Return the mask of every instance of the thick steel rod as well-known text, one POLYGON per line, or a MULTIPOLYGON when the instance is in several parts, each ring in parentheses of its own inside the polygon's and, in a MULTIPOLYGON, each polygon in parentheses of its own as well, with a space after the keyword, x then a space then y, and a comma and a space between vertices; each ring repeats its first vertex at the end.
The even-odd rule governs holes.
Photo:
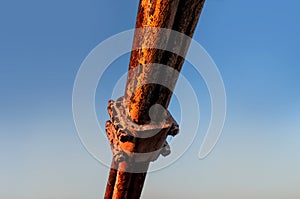
MULTIPOLYGON (((141 173, 131 173, 130 178, 130 184, 128 190, 128 198, 133 199, 139 199, 141 195, 143 188, 144 183, 146 178, 147 173, 145 172, 141 173)), ((139 163, 138 167, 144 167, 143 170, 147 171, 149 166, 149 163, 151 162, 146 162, 144 163, 139 163)))
MULTIPOLYGON (((170 90, 162 86, 158 85, 146 85, 143 91, 145 93, 144 98, 140 98, 131 100, 129 107, 136 107, 131 109, 130 110, 130 115, 134 121, 144 123, 145 114, 148 117, 148 112, 150 107, 154 104, 158 103, 167 108, 169 104, 172 94, 170 90), (155 92, 150 92, 152 90, 155 92)), ((181 0, 177 5, 177 9, 174 21, 171 28, 172 29, 185 34, 192 37, 199 19, 201 11, 204 5, 204 1, 194 0, 181 0)), ((158 55, 155 51, 158 51, 155 49, 147 49, 151 53, 153 52, 152 56, 146 56, 142 54, 142 50, 138 51, 134 51, 131 56, 129 69, 143 63, 161 63, 174 68, 180 72, 182 66, 184 62, 184 58, 177 55, 173 55, 168 52, 160 51, 162 55, 158 55), (145 60, 145 56, 149 60, 145 60), (161 59, 157 61, 158 57, 161 59)), ((128 192, 134 195, 128 198, 132 198, 136 199, 140 196, 142 189, 138 189, 143 186, 145 179, 147 173, 131 173, 131 183, 128 192)), ((184 54, 186 54, 190 43, 181 43, 181 48, 184 54)), ((139 12, 138 14, 138 18, 144 18, 147 13, 139 12)), ((148 26, 148 24, 141 24, 137 21, 137 28, 148 26)), ((135 79, 139 79, 142 77, 130 77, 132 81, 135 79)), ((174 46, 179 45, 174 43, 168 45, 174 46)), ((140 10, 144 10, 142 7, 140 10)), ((127 89, 131 89, 128 86, 127 89)), ((138 35, 134 38, 138 37, 138 35)))
MULTIPOLYGON (((204 0, 140 0, 136 24, 136 28, 151 27, 156 27, 172 29, 192 37, 194 32, 202 9, 204 4, 204 0)), ((160 104, 167 109, 172 95, 172 91, 165 87, 160 85, 150 84, 145 85, 140 88, 135 88, 136 81, 142 81, 147 79, 147 73, 128 75, 125 93, 125 98, 128 102, 130 116, 133 121, 139 124, 143 124, 149 122, 149 108, 155 104, 160 104), (134 87, 134 92, 131 92, 134 87)), ((109 180, 106 191, 105 199, 136 199, 140 198, 146 176, 146 172, 142 173, 130 173, 119 170, 111 169, 109 179, 114 179, 115 185, 112 185, 113 180, 109 180)), ((170 66, 179 72, 184 62, 184 58, 166 51, 155 49, 139 49, 132 51, 129 66, 129 70, 133 69, 136 67, 150 63, 158 63, 170 66)), ((178 48, 178 44, 183 55, 187 53, 189 43, 178 38, 174 44, 174 38, 167 44, 178 48)), ((146 40, 143 35, 136 33, 134 37, 133 45, 145 43, 154 42, 156 38, 146 40)), ((140 167, 145 167, 145 172, 149 166, 149 162, 138 163, 140 167)), ((164 78, 170 79, 175 84, 178 77, 171 77, 166 74, 164 78)), ((130 165, 124 162, 118 164, 119 167, 134 167, 134 165, 130 165)))
POLYGON ((120 169, 119 169, 116 176, 116 180, 115 184, 112 198, 115 199, 125 199, 129 198, 127 195, 130 184, 130 179, 131 181, 130 175, 131 177, 131 173, 127 172, 126 171, 130 165, 125 161, 118 164, 120 169))
MULTIPOLYGON (((202 9, 204 4, 204 0, 191 0, 159 1, 155 4, 150 0, 141 0, 137 17, 136 28, 151 27, 157 27, 171 29, 183 33, 188 36, 192 37, 194 32, 202 9), (164 7, 160 6, 161 1, 165 3, 164 7), (158 9, 160 12, 156 15, 158 9)), ((138 81, 142 85, 144 80, 146 83, 148 79, 154 77, 149 77, 152 73, 147 69, 141 73, 129 73, 125 92, 125 96, 129 102, 129 109, 131 118, 137 123, 147 123, 149 120, 149 108, 155 104, 160 104, 167 109, 172 95, 171 91, 163 86, 152 84, 147 84, 139 88, 135 88, 138 81), (134 90, 133 96, 132 94, 132 90, 134 90)), ((180 71, 184 61, 184 58, 178 55, 165 51, 157 49, 140 49, 132 51, 130 60, 129 69, 130 70, 145 64, 154 63, 158 63, 166 65, 180 71)), ((180 48, 181 54, 184 55, 188 52, 189 43, 183 38, 171 38, 167 45, 175 49, 180 48)), ((133 46, 147 46, 147 44, 157 42, 156 34, 152 38, 138 33, 134 37, 133 46)), ((166 79, 173 82, 175 87, 176 77, 173 77, 172 74, 155 74, 160 76, 161 79, 166 79)))
POLYGON ((113 158, 111 165, 109 176, 107 183, 104 199, 111 199, 113 195, 114 188, 116 180, 118 165, 113 158))

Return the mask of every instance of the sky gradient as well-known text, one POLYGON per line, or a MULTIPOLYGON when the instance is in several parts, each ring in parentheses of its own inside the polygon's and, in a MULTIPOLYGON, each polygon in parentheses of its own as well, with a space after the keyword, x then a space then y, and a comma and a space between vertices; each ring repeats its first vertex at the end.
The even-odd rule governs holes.
MULTIPOLYGON (((202 79, 194 71, 190 64, 186 63, 183 67, 182 74, 189 80, 198 97, 202 116, 200 130, 193 144, 181 158, 169 167, 162 170, 150 173, 147 177, 142 198, 194 198, 217 199, 223 198, 238 199, 300 199, 300 171, 300 81, 299 77, 300 15, 298 11, 300 2, 295 0, 273 1, 207 0, 194 36, 195 40, 202 44, 217 64, 224 81, 227 97, 227 117, 222 136, 212 153, 204 160, 198 160, 199 148, 203 138, 203 132, 209 120, 209 94, 202 79)), ((108 173, 108 169, 90 156, 82 145, 77 134, 72 115, 72 90, 76 74, 82 62, 92 49, 102 41, 119 32, 134 28, 138 1, 125 1, 81 0, 75 1, 1 0, 0 5, 0 126, 0 198, 11 199, 95 199, 103 197, 108 173)), ((102 126, 107 118, 106 107, 115 83, 128 67, 129 53, 114 62, 99 83, 96 96, 97 115, 102 126)), ((174 97, 169 109, 177 120, 182 120, 178 103, 174 97)), ((180 138, 190 132, 181 132, 180 138)))

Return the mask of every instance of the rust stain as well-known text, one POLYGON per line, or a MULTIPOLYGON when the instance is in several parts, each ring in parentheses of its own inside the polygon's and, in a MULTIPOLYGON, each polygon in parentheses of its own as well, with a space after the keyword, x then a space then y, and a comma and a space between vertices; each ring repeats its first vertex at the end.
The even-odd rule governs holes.
MULTIPOLYGON (((173 74, 163 73, 154 70, 153 68, 145 66, 146 64, 157 63, 166 65, 180 71, 184 62, 184 57, 162 50, 145 48, 148 46, 155 46, 162 43, 172 47, 175 52, 182 52, 179 54, 186 55, 190 44, 189 41, 185 41, 181 38, 177 38, 170 40, 166 37, 160 37, 158 32, 152 31, 147 32, 135 32, 133 44, 133 47, 141 47, 141 49, 133 50, 130 57, 129 70, 136 68, 141 71, 135 74, 129 72, 128 74, 125 93, 124 97, 128 103, 129 110, 129 114, 132 120, 138 124, 142 124, 149 123, 150 118, 148 112, 152 105, 156 104, 160 104, 167 109, 172 95, 172 92, 167 88, 161 85, 151 84, 143 85, 148 79, 159 78, 169 82, 174 89, 177 79, 173 74)), ((136 24, 136 28, 151 27, 157 27, 171 29, 185 34, 192 37, 201 13, 205 0, 140 0, 136 24)), ((127 173, 121 171, 130 167, 137 167, 148 168, 150 162, 136 163, 132 165, 125 161, 118 164, 119 171, 111 170, 110 179, 107 190, 108 194, 106 199, 120 199, 125 198, 136 199, 140 198, 141 193, 146 175, 146 173, 127 173), (115 183, 113 193, 112 190, 112 183, 115 183)), ((122 147, 129 151, 134 151, 140 143, 137 139, 133 145, 128 143, 122 147)), ((164 136, 157 140, 165 140, 164 136)))
MULTIPOLYGON (((142 65, 141 70, 136 74, 129 75, 127 81, 125 94, 125 98, 128 100, 128 104, 130 115, 133 121, 140 124, 147 123, 150 119, 148 113, 151 106, 155 104, 160 104, 166 108, 168 107, 172 94, 170 90, 162 86, 151 84, 140 86, 145 84, 149 78, 156 77, 171 82, 174 89, 177 78, 174 82, 174 74, 158 74, 145 64, 157 63, 167 65, 179 71, 180 71, 184 62, 184 58, 178 55, 158 49, 152 49, 146 48, 150 43, 153 47, 157 43, 165 42, 175 50, 173 51, 181 52, 184 56, 187 52, 189 47, 189 42, 185 41, 181 38, 176 38, 168 41, 168 38, 160 38, 157 32, 146 32, 141 33, 137 31, 134 37, 133 46, 138 46, 143 48, 132 51, 129 66, 129 70, 138 67, 142 65)), ((192 37, 194 32, 204 4, 204 0, 142 0, 140 1, 136 24, 136 28, 147 27, 158 27, 170 29, 180 32, 192 37)))

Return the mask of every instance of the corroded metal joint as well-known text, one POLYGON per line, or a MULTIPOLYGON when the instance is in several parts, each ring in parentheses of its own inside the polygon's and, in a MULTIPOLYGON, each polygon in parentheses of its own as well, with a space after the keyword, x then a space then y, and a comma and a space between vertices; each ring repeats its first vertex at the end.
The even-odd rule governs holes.
POLYGON ((116 162, 121 162, 125 161, 129 163, 134 163, 155 161, 160 155, 166 156, 170 154, 170 147, 166 140, 167 136, 174 136, 178 134, 179 130, 179 126, 167 110, 164 119, 160 122, 151 122, 147 124, 137 124, 131 120, 128 110, 127 105, 123 97, 114 102, 111 99, 108 103, 108 111, 110 118, 106 123, 106 131, 108 139, 109 140, 113 155, 116 162))

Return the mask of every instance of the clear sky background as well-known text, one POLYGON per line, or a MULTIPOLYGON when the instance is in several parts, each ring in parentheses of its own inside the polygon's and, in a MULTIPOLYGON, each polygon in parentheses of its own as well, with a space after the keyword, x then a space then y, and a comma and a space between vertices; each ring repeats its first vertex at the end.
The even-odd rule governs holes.
MULTIPOLYGON (((261 0, 246 1, 236 0, 207 0, 194 39, 201 43, 215 61, 222 75, 225 84, 228 100, 226 124, 220 140, 213 152, 205 160, 199 160, 197 156, 203 136, 200 132, 194 143, 183 157, 166 169, 151 173, 147 177, 142 198, 194 198, 217 199, 223 198, 238 199, 300 199, 300 193, 300 100, 299 57, 300 35, 299 12, 300 2, 296 0, 279 1, 261 0)), ((0 0, 0 7, 0 199, 97 199, 103 197, 109 169, 100 164, 86 152, 77 135, 72 116, 72 90, 77 71, 84 59, 95 46, 110 36, 134 27, 138 1, 134 0, 108 1, 100 0, 57 1, 33 0, 0 0)), ((107 119, 106 110, 106 103, 111 94, 111 85, 127 70, 129 54, 118 59, 111 67, 121 70, 115 73, 108 71, 100 83, 96 98, 97 113, 101 124, 107 119)), ((195 74, 189 64, 185 64, 182 72, 191 83, 200 99, 200 107, 204 110, 203 121, 208 121, 207 99, 208 94, 202 80, 195 74)), ((175 99, 170 106, 170 112, 180 119, 178 104, 175 99)), ((182 137, 190 132, 181 132, 182 137)))

